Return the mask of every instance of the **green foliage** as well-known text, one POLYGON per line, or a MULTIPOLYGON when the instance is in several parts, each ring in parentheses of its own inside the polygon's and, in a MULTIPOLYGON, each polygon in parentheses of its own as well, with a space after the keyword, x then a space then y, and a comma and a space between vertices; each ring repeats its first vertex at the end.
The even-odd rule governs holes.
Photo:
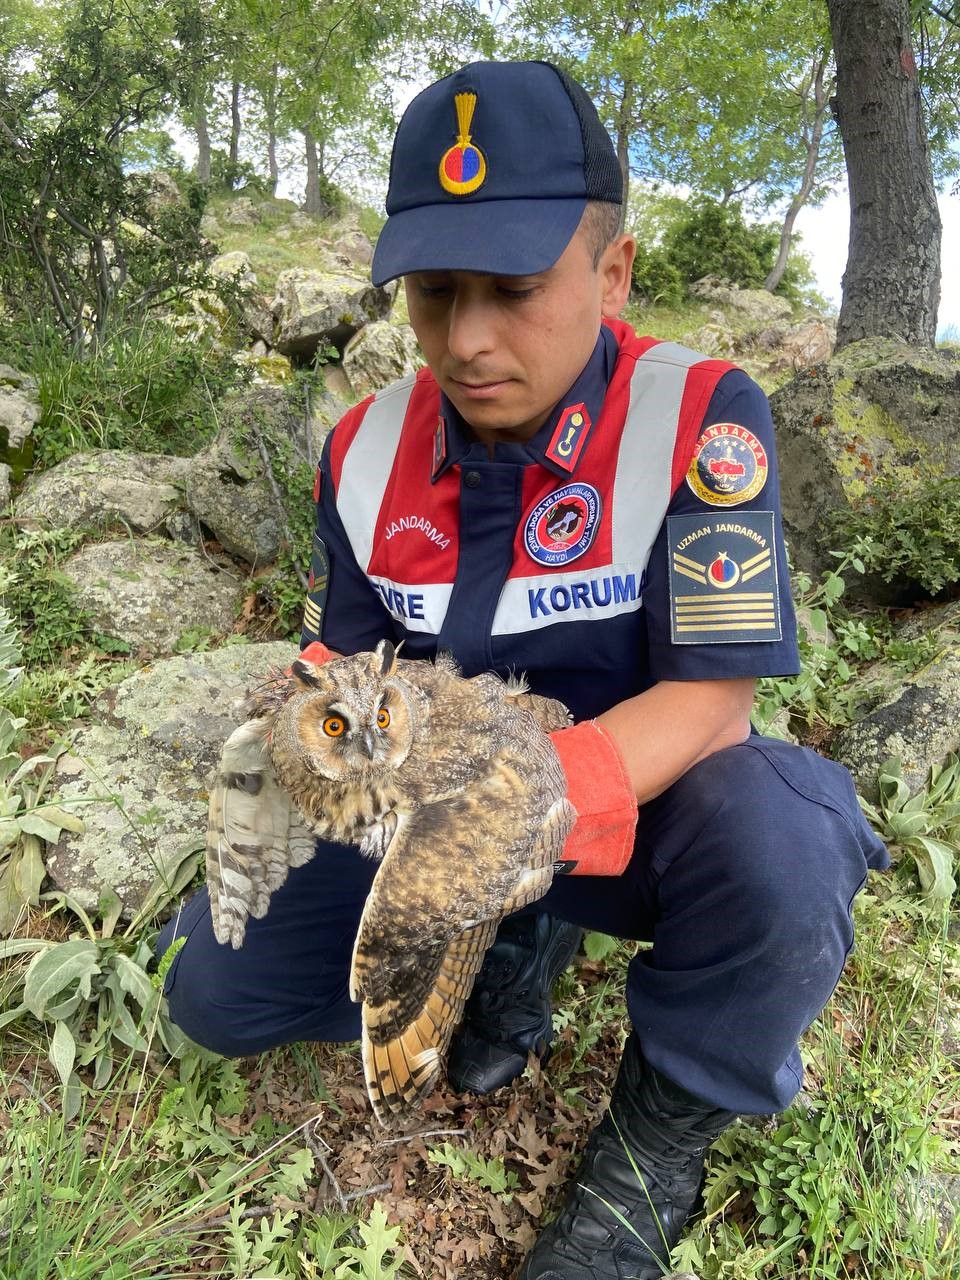
POLYGON ((960 580, 960 478, 945 476, 925 480, 881 479, 873 485, 869 494, 837 524, 837 535, 856 545, 862 566, 857 572, 875 574, 887 582, 905 579, 934 595, 960 580))
POLYGON ((867 815, 883 838, 911 855, 917 865, 923 897, 935 907, 949 902, 956 888, 954 866, 960 843, 960 759, 951 753, 943 766, 932 768, 925 788, 913 796, 903 779, 900 760, 892 759, 885 763, 879 774, 879 801, 876 807, 860 801, 867 815))
POLYGON ((193 454, 213 437, 216 426, 213 405, 231 388, 240 384, 246 376, 207 328, 180 335, 168 320, 146 317, 134 324, 110 326, 97 350, 84 360, 77 360, 49 327, 35 326, 31 346, 30 367, 38 383, 42 415, 32 437, 37 465, 47 467, 78 451, 93 449, 130 449, 167 454, 193 454))
POLYGON ((71 649, 85 639, 86 618, 76 596, 75 589, 58 568, 62 560, 82 542, 82 534, 74 530, 24 530, 13 535, 2 548, 18 566, 18 572, 0 581, 0 604, 10 612, 13 623, 22 635, 23 658, 32 667, 53 666, 71 649))
POLYGON ((701 196, 689 201, 683 213, 664 235, 663 253, 665 261, 674 267, 684 281, 690 283, 707 276, 717 277, 745 288, 760 288, 773 266, 779 239, 777 232, 769 226, 747 223, 740 205, 734 202, 725 205, 701 196))
POLYGON ((653 306, 662 303, 669 305, 679 304, 684 295, 686 282, 680 268, 670 259, 662 248, 649 248, 638 239, 637 250, 632 269, 632 290, 646 305, 653 306))
POLYGON ((428 1159, 432 1163, 449 1168, 454 1177, 474 1182, 482 1188, 502 1197, 508 1203, 512 1198, 512 1192, 520 1186, 518 1176, 511 1170, 506 1170, 502 1157, 486 1158, 466 1148, 456 1147, 448 1141, 441 1146, 428 1149, 428 1159))

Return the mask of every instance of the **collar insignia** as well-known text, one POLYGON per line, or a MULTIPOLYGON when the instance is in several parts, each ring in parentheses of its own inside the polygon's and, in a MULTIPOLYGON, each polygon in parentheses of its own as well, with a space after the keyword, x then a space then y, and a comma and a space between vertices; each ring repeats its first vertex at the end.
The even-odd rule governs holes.
POLYGON ((592 424, 589 414, 583 402, 565 408, 561 414, 555 431, 545 452, 546 458, 569 473, 573 472, 588 437, 592 424))
POLYGON ((471 194, 483 184, 486 176, 486 160, 483 152, 471 141, 470 128, 477 100, 476 93, 456 94, 454 100, 458 124, 457 143, 444 152, 439 165, 439 180, 443 189, 455 196, 463 196, 471 194))
POLYGON ((443 417, 439 416, 435 427, 433 443, 433 452, 431 472, 431 481, 436 479, 446 460, 447 455, 446 434, 446 425, 443 417))

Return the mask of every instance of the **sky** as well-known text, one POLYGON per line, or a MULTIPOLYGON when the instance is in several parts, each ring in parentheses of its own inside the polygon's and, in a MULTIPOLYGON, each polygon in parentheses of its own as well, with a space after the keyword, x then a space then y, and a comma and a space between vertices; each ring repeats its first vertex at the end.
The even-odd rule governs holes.
MULTIPOLYGON (((821 294, 839 308, 841 297, 841 281, 846 262, 849 231, 849 205, 847 193, 845 188, 836 190, 819 209, 803 209, 797 220, 797 228, 802 234, 801 248, 810 256, 821 294)), ((943 229, 941 253, 941 299, 938 320, 938 336, 943 337, 949 329, 949 336, 960 340, 960 196, 941 195, 939 201, 943 229)))

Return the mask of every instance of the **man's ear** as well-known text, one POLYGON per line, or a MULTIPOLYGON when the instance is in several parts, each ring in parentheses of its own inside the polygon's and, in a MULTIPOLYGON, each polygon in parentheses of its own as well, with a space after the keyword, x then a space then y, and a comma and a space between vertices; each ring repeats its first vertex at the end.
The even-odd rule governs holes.
POLYGON ((618 316, 625 305, 629 296, 632 279, 632 267, 636 251, 636 242, 633 236, 623 234, 612 241, 604 251, 597 269, 603 279, 602 312, 603 317, 612 318, 618 316))

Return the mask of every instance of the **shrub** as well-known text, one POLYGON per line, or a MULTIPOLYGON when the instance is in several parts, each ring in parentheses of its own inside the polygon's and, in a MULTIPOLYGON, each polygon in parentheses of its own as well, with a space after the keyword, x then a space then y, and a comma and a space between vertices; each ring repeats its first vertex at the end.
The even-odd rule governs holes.
POLYGON ((747 225, 741 207, 735 203, 723 205, 702 196, 690 201, 679 218, 664 234, 664 253, 667 262, 678 271, 684 281, 691 283, 706 276, 717 276, 743 288, 760 288, 774 264, 779 235, 772 227, 761 224, 747 225))

